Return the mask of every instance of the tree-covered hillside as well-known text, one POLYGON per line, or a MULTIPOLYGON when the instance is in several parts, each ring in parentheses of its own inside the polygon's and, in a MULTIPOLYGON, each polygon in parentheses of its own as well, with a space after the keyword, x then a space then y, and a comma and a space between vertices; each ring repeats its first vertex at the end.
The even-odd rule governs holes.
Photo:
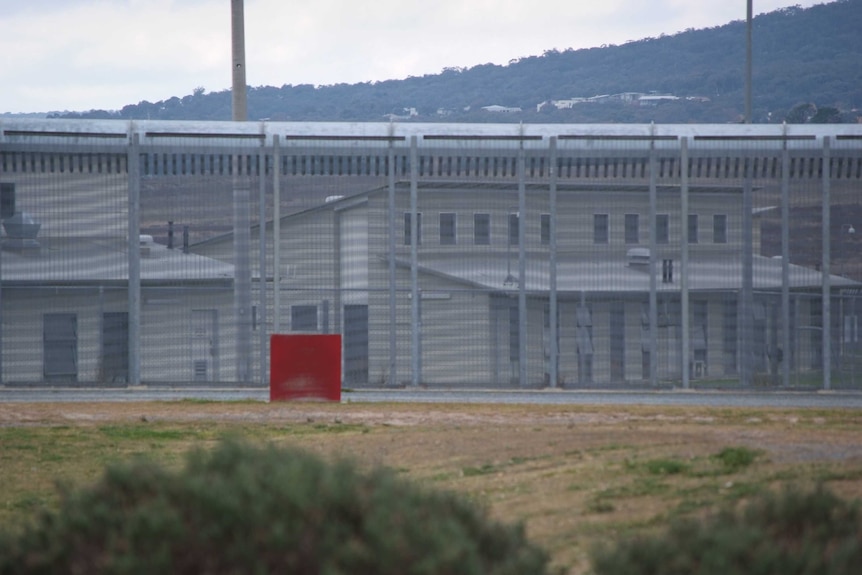
MULTIPOLYGON (((739 122, 744 110, 746 24, 741 20, 721 26, 585 50, 551 50, 501 66, 488 64, 467 68, 448 68, 440 74, 379 82, 322 86, 296 85, 249 87, 249 118, 297 121, 380 121, 390 117, 405 121, 538 122, 739 122), (496 105, 522 111, 490 112, 482 107, 496 105), (575 99, 614 94, 584 102, 575 99), (641 98, 659 94, 668 98, 641 98)), ((808 8, 791 7, 754 18, 753 109, 754 122, 857 121, 862 103, 862 0, 841 0, 808 8)), ((98 110, 53 115, 65 117, 198 120, 230 120, 231 100, 229 91, 209 93, 197 88, 193 94, 154 103, 144 101, 117 111, 98 110)))

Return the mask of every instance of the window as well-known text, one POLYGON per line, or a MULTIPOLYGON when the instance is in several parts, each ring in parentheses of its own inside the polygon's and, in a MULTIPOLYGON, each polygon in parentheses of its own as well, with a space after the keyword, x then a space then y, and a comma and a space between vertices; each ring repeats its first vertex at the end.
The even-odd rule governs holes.
POLYGON ((520 322, 519 309, 517 305, 513 305, 508 308, 509 314, 509 359, 512 364, 520 361, 520 322))
POLYGON ((661 244, 669 244, 669 214, 656 214, 656 220, 655 224, 656 228, 656 243, 661 244))
MULTIPOLYGON (((411 245, 411 213, 407 211, 404 215, 404 245, 411 245)), ((421 245, 421 241, 422 235, 421 231, 422 215, 421 213, 417 213, 417 219, 416 223, 417 231, 417 245, 421 245)))
POLYGON ((594 244, 607 244, 609 241, 609 218, 608 214, 594 214, 594 244))
POLYGON ((510 213, 508 217, 508 239, 509 245, 519 245, 519 213, 510 213))
POLYGON ((541 214, 540 219, 540 240, 542 245, 549 245, 551 236, 551 218, 550 214, 541 214))
POLYGON ((474 245, 490 245, 490 214, 486 213, 476 213, 474 216, 474 245))
POLYGON ((639 244, 639 214, 625 214, 625 244, 639 244))
POLYGON ((5 219, 14 216, 16 210, 15 185, 14 183, 0 183, 0 218, 5 219))
POLYGON ((694 244, 698 243, 698 214, 688 214, 688 243, 694 244))
POLYGON ((579 382, 584 383, 592 383, 593 359, 592 324, 592 315, 589 307, 581 305, 576 308, 577 328, 578 377, 579 382))
POLYGON ((727 243, 727 216, 723 214, 717 214, 713 216, 713 242, 717 244, 723 244, 727 243))
POLYGON ((316 332, 318 329, 317 305, 293 305, 291 308, 291 330, 297 332, 316 332))
POLYGON ((456 245, 456 213, 439 213, 439 236, 441 245, 456 245))

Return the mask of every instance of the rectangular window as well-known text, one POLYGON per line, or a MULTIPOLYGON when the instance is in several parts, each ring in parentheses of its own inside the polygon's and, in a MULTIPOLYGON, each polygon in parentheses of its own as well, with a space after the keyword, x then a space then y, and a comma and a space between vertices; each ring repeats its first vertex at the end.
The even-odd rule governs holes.
POLYGON ((316 332, 318 329, 318 317, 316 305, 293 305, 291 308, 291 330, 295 332, 316 332))
POLYGON ((594 244, 605 244, 609 243, 609 218, 608 214, 594 214, 594 244))
POLYGON ((625 244, 639 244, 639 214, 625 214, 625 244))
POLYGON ((693 244, 698 244, 698 214, 688 214, 688 243, 693 244))
POLYGON ((656 243, 661 244, 669 244, 669 214, 656 214, 656 243))
POLYGON ((439 236, 441 245, 456 245, 456 213, 439 213, 439 236))
POLYGON ((727 216, 723 214, 717 214, 713 216, 713 242, 717 244, 723 244, 727 243, 727 216))
POLYGON ((508 217, 508 239, 509 245, 518 245, 519 241, 519 213, 510 213, 508 217))
POLYGON ((517 305, 513 305, 509 307, 509 359, 511 363, 519 362, 520 357, 520 324, 519 309, 517 305))
POLYGON ((550 245, 551 231, 551 218, 550 214, 541 214, 540 219, 540 240, 542 245, 550 245))
POLYGON ((5 219, 14 216, 16 210, 15 183, 0 183, 0 218, 5 219))
MULTIPOLYGON (((411 212, 404 212, 404 245, 411 245, 411 212)), ((421 213, 417 213, 416 228, 417 226, 417 245, 421 245, 421 241, 422 235, 421 231, 422 215, 421 213)))
POLYGON ((476 213, 474 216, 474 245, 490 245, 490 214, 486 213, 476 213))

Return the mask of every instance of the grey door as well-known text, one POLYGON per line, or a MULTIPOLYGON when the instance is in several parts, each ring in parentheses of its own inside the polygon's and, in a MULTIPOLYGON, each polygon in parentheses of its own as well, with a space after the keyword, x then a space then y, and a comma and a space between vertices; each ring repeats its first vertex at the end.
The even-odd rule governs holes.
POLYGON ((213 309, 192 310, 191 324, 192 379, 197 382, 216 381, 218 377, 219 365, 218 346, 218 320, 217 311, 213 309))
POLYGON ((45 381, 65 381, 74 382, 78 380, 77 315, 73 313, 51 313, 43 315, 43 376, 45 381))
POLYGON ((128 338, 128 312, 107 312, 103 314, 102 323, 101 358, 100 368, 101 366, 100 380, 107 383, 118 382, 128 382, 128 361, 129 357, 128 338))
POLYGON ((343 345, 344 380, 346 384, 364 384, 368 382, 368 368, 369 364, 368 357, 369 346, 368 315, 368 305, 353 304, 344 306, 344 322, 343 345))

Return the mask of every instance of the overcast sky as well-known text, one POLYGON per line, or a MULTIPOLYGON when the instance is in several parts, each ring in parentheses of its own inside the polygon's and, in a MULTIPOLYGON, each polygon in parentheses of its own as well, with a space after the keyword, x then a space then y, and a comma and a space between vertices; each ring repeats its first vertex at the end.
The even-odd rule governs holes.
MULTIPOLYGON (((245 0, 247 79, 249 86, 354 83, 436 74, 448 67, 469 67, 487 63, 500 64, 553 49, 588 48, 744 20, 747 0, 245 0)), ((198 86, 209 92, 231 88, 230 0, 0 0, 0 113, 103 109, 113 110, 145 100, 152 102, 189 94, 198 86)), ((754 0, 755 15, 795 4, 808 7, 826 0, 754 0)))

